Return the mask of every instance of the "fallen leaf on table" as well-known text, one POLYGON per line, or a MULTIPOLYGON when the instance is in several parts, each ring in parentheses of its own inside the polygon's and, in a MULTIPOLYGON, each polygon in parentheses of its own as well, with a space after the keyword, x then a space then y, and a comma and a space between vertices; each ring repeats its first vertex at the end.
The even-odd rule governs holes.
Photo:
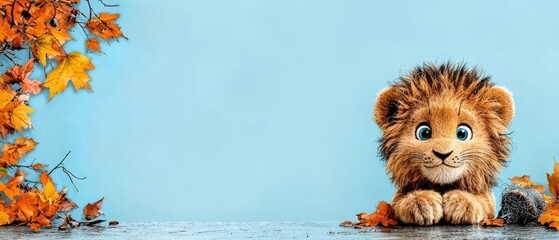
POLYGON ((345 227, 349 227, 353 226, 354 228, 359 229, 365 227, 376 226, 380 224, 385 227, 398 225, 398 223, 393 217, 393 212, 390 204, 384 201, 380 201, 376 208, 376 211, 370 214, 365 213, 361 213, 357 214, 358 221, 360 222, 356 223, 349 221, 345 221, 340 224, 340 226, 345 227))
POLYGON ((559 222, 553 222, 547 227, 552 228, 554 228, 559 231, 559 222))
POLYGON ((482 226, 489 226, 504 227, 505 225, 505 223, 503 219, 501 218, 495 218, 491 219, 487 218, 488 219, 484 219, 481 223, 482 226))
POLYGON ((377 206, 377 207, 375 212, 371 214, 361 213, 357 215, 359 221, 361 225, 366 226, 376 226, 381 223, 383 226, 393 226, 398 224, 396 220, 391 218, 392 216, 392 210, 390 204, 381 200, 377 206))
POLYGON ((100 210, 102 204, 104 199, 104 196, 103 198, 96 202, 87 204, 85 208, 84 209, 84 215, 86 220, 89 220, 97 218, 102 212, 100 210))

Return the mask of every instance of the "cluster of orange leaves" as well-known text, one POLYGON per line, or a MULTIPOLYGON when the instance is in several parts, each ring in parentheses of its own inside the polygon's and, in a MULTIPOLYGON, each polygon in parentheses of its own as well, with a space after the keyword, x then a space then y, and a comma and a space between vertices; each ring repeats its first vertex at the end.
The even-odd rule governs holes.
POLYGON ((33 82, 36 89, 34 95, 43 87, 49 89, 49 101, 57 94, 65 90, 70 80, 73 84, 75 90, 83 88, 91 90, 89 83, 90 77, 86 71, 94 69, 90 59, 78 51, 67 53, 64 48, 64 44, 73 38, 69 32, 77 24, 87 36, 85 43, 87 51, 100 52, 100 40, 108 41, 114 39, 125 38, 115 21, 119 18, 119 14, 102 13, 98 14, 93 11, 83 22, 78 18, 85 15, 77 9, 78 0, 0 0, 0 48, 0 53, 8 49, 14 50, 25 49, 30 49, 35 58, 44 68, 51 59, 58 64, 47 75, 44 83, 33 82))
POLYGON ((546 207, 545 210, 538 220, 543 225, 559 230, 559 164, 556 162, 554 162, 554 168, 553 173, 546 173, 547 177, 549 190, 552 196, 544 195, 544 199, 546 203, 546 207))
MULTIPOLYGON (((81 28, 86 36, 84 52, 101 52, 100 41, 107 42, 121 38, 125 38, 116 22, 120 14, 96 13, 88 0, 89 12, 83 13, 78 9, 79 0, 0 0, 0 66, 10 63, 3 75, 0 71, 0 138, 6 140, 8 136, 18 132, 23 133, 25 129, 32 128, 32 123, 29 115, 34 111, 29 105, 29 97, 39 94, 44 88, 49 90, 49 102, 56 95, 66 89, 71 81, 75 91, 83 88, 91 90, 89 83, 90 75, 86 72, 95 68, 90 59, 79 51, 66 52, 65 43, 74 39, 70 33, 75 28, 81 28), (36 65, 41 67, 46 76, 43 82, 36 79, 29 79, 36 65), (22 55, 29 55, 30 59, 19 62, 22 55), (21 54, 22 50, 28 50, 30 54, 21 54)), ((25 165, 21 164, 26 154, 34 149, 37 143, 33 139, 21 137, 16 139, 12 143, 4 142, 0 158, 0 178, 5 180, 0 182, 0 225, 14 224, 26 225, 37 231, 42 227, 51 226, 56 218, 61 218, 64 225, 74 227, 75 223, 84 223, 73 219, 68 213, 65 218, 58 215, 78 207, 66 195, 66 188, 58 191, 47 170, 48 166, 40 163, 25 165), (39 181, 31 181, 26 178, 29 173, 35 173, 39 181)), ((84 208, 84 216, 88 220, 98 217, 103 199, 95 203, 89 204, 84 208)))
MULTIPOLYGON (((24 166, 19 165, 19 159, 22 159, 26 154, 34 149, 37 143, 31 139, 22 137, 15 140, 14 144, 5 144, 2 149, 2 155, 0 158, 0 176, 4 178, 10 176, 6 168, 17 167, 14 174, 6 183, 0 182, 0 191, 4 194, 5 198, 0 198, 0 225, 13 224, 24 224, 37 231, 42 227, 51 226, 54 219, 58 213, 64 213, 78 207, 72 200, 66 197, 67 188, 57 191, 55 186, 46 169, 47 166, 39 163, 24 166), (36 172, 39 176, 39 182, 33 186, 25 182, 25 178, 28 174, 20 168, 25 167, 36 172), (37 186, 39 183, 41 187, 37 186)), ((84 208, 84 214, 88 220, 99 216, 100 210, 100 203, 95 210, 89 205, 84 208)))

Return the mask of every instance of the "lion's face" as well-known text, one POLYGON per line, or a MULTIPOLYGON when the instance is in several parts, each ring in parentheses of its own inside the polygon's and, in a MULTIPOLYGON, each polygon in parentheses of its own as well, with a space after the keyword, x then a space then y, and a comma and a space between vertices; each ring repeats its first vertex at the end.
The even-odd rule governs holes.
POLYGON ((402 168, 413 169, 429 181, 439 184, 449 184, 467 176, 469 172, 479 171, 478 169, 490 166, 494 163, 500 164, 497 156, 492 152, 483 121, 476 113, 465 106, 460 106, 461 103, 451 98, 432 98, 427 107, 420 108, 413 112, 406 125, 403 129, 398 139, 399 145, 397 150, 387 159, 402 168))
POLYGON ((463 66, 445 65, 438 67, 431 65, 425 65, 416 69, 379 94, 374 111, 375 120, 383 132, 379 149, 383 159, 387 161, 387 171, 400 192, 404 192, 419 189, 461 189, 473 192, 483 192, 493 187, 498 175, 509 155, 510 140, 506 133, 514 112, 512 96, 506 89, 494 86, 488 77, 480 76, 477 71, 467 69, 463 66))

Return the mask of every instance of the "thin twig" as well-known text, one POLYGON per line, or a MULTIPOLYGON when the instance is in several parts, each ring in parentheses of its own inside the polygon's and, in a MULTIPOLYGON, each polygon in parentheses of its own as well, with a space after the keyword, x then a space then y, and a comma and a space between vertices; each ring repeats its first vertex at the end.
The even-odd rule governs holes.
POLYGON ((49 176, 55 169, 59 168, 60 165, 64 162, 67 157, 71 152, 70 150, 64 157, 61 161, 62 162, 60 162, 49 172, 48 173, 49 176))
POLYGON ((10 28, 14 26, 15 26, 14 11, 16 2, 18 1, 16 0, 14 0, 12 5, 11 14, 12 19, 11 19, 12 21, 10 27, 10 28))
POLYGON ((77 22, 77 23, 80 27, 84 33, 86 38, 89 38, 89 36, 85 30, 84 25, 83 27, 82 23, 77 22))
POLYGON ((99 2, 101 2, 104 6, 105 7, 117 7, 120 5, 116 4, 107 4, 102 1, 104 0, 99 0, 99 2))
POLYGON ((77 192, 79 192, 79 190, 75 184, 73 180, 73 178, 80 180, 84 180, 87 178, 85 177, 79 177, 74 174, 70 171, 64 167, 63 163, 67 157, 71 152, 70 150, 65 156, 48 174, 49 176, 54 170, 58 169, 62 169, 63 172, 67 175, 77 192))
POLYGON ((17 64, 10 56, 9 57, 7 53, 3 53, 3 55, 7 58, 15 65, 17 64))
POLYGON ((89 8, 89 20, 93 19, 92 18, 93 9, 91 5, 90 0, 86 0, 87 3, 89 8))

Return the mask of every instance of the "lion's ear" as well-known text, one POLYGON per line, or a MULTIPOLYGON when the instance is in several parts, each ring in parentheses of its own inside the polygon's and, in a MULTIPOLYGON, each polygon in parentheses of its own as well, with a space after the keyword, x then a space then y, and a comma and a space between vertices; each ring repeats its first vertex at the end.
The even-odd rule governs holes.
POLYGON ((493 108, 493 109, 501 120, 504 125, 505 126, 509 125, 514 115, 514 104, 513 100, 512 93, 506 89, 498 86, 493 86, 495 87, 490 88, 488 95, 490 101, 498 103, 493 108))
POLYGON ((383 129, 392 121, 396 114, 398 109, 397 101, 400 96, 399 95, 396 89, 392 88, 386 88, 379 93, 375 104, 374 110, 374 114, 375 122, 383 129))

